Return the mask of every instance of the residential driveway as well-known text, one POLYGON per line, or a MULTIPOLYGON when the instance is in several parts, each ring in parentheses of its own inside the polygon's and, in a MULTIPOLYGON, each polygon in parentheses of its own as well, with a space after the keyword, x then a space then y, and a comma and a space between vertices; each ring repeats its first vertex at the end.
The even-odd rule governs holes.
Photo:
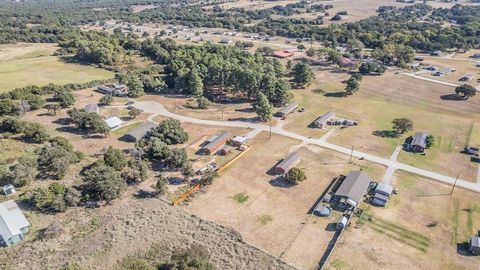
MULTIPOLYGON (((348 155, 351 155, 356 158, 361 158, 374 163, 382 165, 387 167, 387 172, 383 180, 391 177, 396 169, 402 170, 435 180, 448 184, 454 184, 455 178, 419 168, 401 163, 393 159, 387 159, 358 151, 348 148, 327 142, 321 139, 313 139, 285 130, 281 127, 270 127, 269 125, 258 123, 252 123, 237 121, 220 121, 199 119, 187 116, 180 115, 167 111, 161 103, 153 101, 143 101, 141 102, 135 102, 134 106, 145 112, 153 114, 149 119, 153 119, 157 115, 176 119, 182 122, 185 122, 202 125, 249 128, 258 132, 271 130, 271 132, 277 134, 301 141, 308 144, 312 144, 348 155)), ((457 186, 474 191, 480 192, 480 183, 472 183, 458 178, 457 186)))

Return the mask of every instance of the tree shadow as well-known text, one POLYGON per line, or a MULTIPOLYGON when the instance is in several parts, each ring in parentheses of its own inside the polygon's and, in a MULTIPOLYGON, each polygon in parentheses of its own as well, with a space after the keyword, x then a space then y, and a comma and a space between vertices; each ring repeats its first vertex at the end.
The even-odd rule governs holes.
POLYGON ((334 231, 338 230, 336 228, 337 223, 330 223, 326 225, 325 230, 328 231, 334 231))
POLYGON ((289 188, 295 185, 293 185, 285 181, 285 177, 283 176, 279 176, 269 181, 270 184, 275 187, 285 188, 289 188))
POLYGON ((140 199, 144 199, 155 198, 157 194, 153 191, 148 191, 141 189, 135 194, 134 195, 135 198, 140 199))
POLYGON ((448 95, 443 95, 439 97, 443 100, 456 101, 462 101, 466 100, 465 98, 456 94, 446 94, 448 95))
POLYGON ((276 172, 276 169, 277 165, 283 160, 278 160, 275 164, 275 165, 270 168, 266 173, 268 174, 266 175, 273 176, 277 176, 279 173, 276 172))
POLYGON ((253 117, 249 118, 245 117, 238 117, 234 118, 229 118, 226 120, 231 121, 237 121, 241 122, 254 123, 258 122, 258 117, 253 117))
POLYGON ((333 97, 340 98, 348 96, 344 93, 346 92, 327 92, 329 93, 325 93, 324 96, 327 97, 333 97))
POLYGON ((249 107, 247 108, 243 108, 235 109, 235 111, 240 112, 248 113, 252 113, 254 112, 254 108, 253 107, 249 107))
POLYGON ((55 119, 55 120, 51 122, 53 123, 61 125, 70 125, 70 119, 68 118, 57 118, 59 119, 55 119))
POLYGON ((377 130, 372 132, 372 134, 375 136, 383 138, 398 138, 398 133, 392 130, 377 130))
POLYGON ((77 135, 83 135, 83 136, 87 135, 87 133, 73 126, 62 126, 64 127, 59 127, 55 129, 56 131, 60 132, 69 133, 77 135))

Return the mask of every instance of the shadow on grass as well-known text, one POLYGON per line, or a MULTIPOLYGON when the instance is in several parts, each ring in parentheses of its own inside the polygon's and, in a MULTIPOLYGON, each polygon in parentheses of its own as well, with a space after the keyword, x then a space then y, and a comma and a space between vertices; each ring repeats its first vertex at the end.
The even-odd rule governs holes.
POLYGON ((157 194, 153 191, 147 191, 142 189, 137 192, 139 193, 134 194, 134 197, 138 199, 142 199, 155 198, 157 194))
POLYGON ((469 251, 470 244, 467 242, 463 242, 461 243, 457 243, 457 254, 464 256, 470 257, 471 256, 476 256, 469 251))
POLYGON ((346 96, 345 92, 327 92, 329 93, 325 93, 324 96, 327 97, 335 97, 339 98, 346 97, 346 96))
POLYGON ((285 181, 285 177, 281 176, 279 176, 269 181, 270 184, 275 187, 285 188, 289 188, 295 185, 293 185, 285 181))
POLYGON ((463 97, 456 94, 450 94, 446 95, 443 95, 439 97, 443 100, 456 101, 463 101, 467 100, 463 97))
POLYGON ((398 133, 392 130, 377 130, 372 132, 372 134, 375 136, 383 138, 398 138, 398 133))

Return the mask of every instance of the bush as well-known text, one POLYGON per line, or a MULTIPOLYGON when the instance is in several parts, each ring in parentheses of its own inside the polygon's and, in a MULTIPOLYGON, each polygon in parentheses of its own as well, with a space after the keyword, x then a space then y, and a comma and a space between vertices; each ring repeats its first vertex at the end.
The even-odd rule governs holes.
POLYGON ((106 165, 102 163, 96 163, 89 168, 84 171, 83 177, 89 197, 98 200, 103 200, 109 202, 119 197, 124 190, 126 189, 127 185, 126 181, 122 178, 120 173, 113 168, 106 165))
POLYGON ((194 269, 199 270, 211 270, 216 269, 210 261, 209 256, 205 249, 199 246, 194 246, 178 254, 173 255, 171 259, 172 263, 170 269, 173 270, 190 270, 194 269))
POLYGON ((189 138, 188 134, 181 126, 180 121, 173 119, 168 119, 161 122, 158 126, 147 133, 146 138, 157 138, 169 145, 176 144, 181 144, 186 142, 189 138))

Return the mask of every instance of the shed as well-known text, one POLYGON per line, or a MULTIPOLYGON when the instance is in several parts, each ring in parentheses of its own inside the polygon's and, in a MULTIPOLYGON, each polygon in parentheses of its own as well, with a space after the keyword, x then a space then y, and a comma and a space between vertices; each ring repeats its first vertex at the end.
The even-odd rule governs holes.
POLYGON ((283 59, 291 57, 294 55, 293 53, 285 50, 281 51, 275 51, 273 54, 273 56, 279 58, 283 59))
POLYGON ((426 140, 428 136, 428 134, 424 132, 417 132, 414 136, 411 143, 412 150, 416 152, 421 152, 421 153, 425 151, 427 144, 426 145, 426 140))
POLYGON ((345 228, 347 224, 348 219, 347 218, 346 216, 342 215, 337 222, 336 228, 337 230, 341 230, 345 228))
POLYGON ((111 117, 107 119, 106 118, 105 123, 106 123, 108 127, 113 128, 120 126, 122 123, 123 125, 123 121, 117 117, 111 117))
POLYGON ((139 140, 143 138, 147 133, 149 131, 157 126, 155 123, 149 122, 148 122, 132 130, 124 135, 123 138, 128 141, 134 142, 139 140))
POLYGON ((277 114, 280 117, 284 117, 289 114, 293 112, 297 107, 298 109, 298 104, 297 102, 293 102, 282 108, 277 114))
POLYGON ((275 171, 280 174, 284 174, 288 173, 289 170, 298 164, 301 160, 299 155, 295 152, 294 152, 289 155, 283 160, 275 167, 275 171))
POLYGON ((208 155, 210 155, 214 153, 227 142, 231 135, 229 132, 224 132, 213 140, 203 147, 203 152, 208 155))
POLYGON ((465 75, 458 80, 460 81, 471 81, 473 78, 473 74, 467 74, 465 75))
POLYGON ((19 242, 24 239, 24 235, 29 231, 30 224, 21 211, 17 204, 13 200, 10 200, 0 203, 0 243, 9 246, 19 242))
POLYGON ((313 212, 314 214, 319 216, 324 217, 330 216, 332 209, 331 208, 320 203, 314 208, 313 212))
POLYGON ((476 255, 480 255, 480 238, 479 236, 475 236, 471 238, 470 241, 469 251, 476 255))
POLYGON ((225 145, 223 146, 219 149, 217 153, 220 155, 226 155, 231 152, 232 148, 231 146, 225 145))
POLYGON ((367 174, 360 171, 353 171, 348 174, 343 181, 335 193, 334 197, 331 199, 334 201, 342 208, 347 208, 350 206, 355 207, 360 202, 366 191, 371 181, 371 179, 367 174))
POLYGON ((4 194, 7 196, 14 194, 16 192, 15 187, 11 184, 7 184, 2 187, 4 194))
POLYGON ((318 128, 322 128, 325 124, 333 118, 335 117, 335 112, 333 111, 329 111, 314 121, 314 126, 318 128))
POLYGON ((393 187, 391 185, 383 183, 379 183, 375 189, 375 194, 381 194, 388 197, 392 194, 393 190, 393 187))
POLYGON ((341 57, 338 61, 338 65, 341 67, 354 67, 355 65, 355 63, 350 59, 345 57, 341 57))
POLYGON ((389 197, 384 195, 380 193, 375 193, 374 198, 373 196, 371 203, 380 206, 385 206, 387 204, 389 197))
POLYGON ((99 107, 96 103, 94 104, 89 104, 85 105, 84 110, 86 111, 84 112, 93 113, 91 112, 95 113, 99 113, 99 107))
POLYGON ((230 140, 230 144, 234 145, 235 146, 239 147, 244 144, 249 140, 249 138, 244 136, 236 136, 231 139, 230 140))

